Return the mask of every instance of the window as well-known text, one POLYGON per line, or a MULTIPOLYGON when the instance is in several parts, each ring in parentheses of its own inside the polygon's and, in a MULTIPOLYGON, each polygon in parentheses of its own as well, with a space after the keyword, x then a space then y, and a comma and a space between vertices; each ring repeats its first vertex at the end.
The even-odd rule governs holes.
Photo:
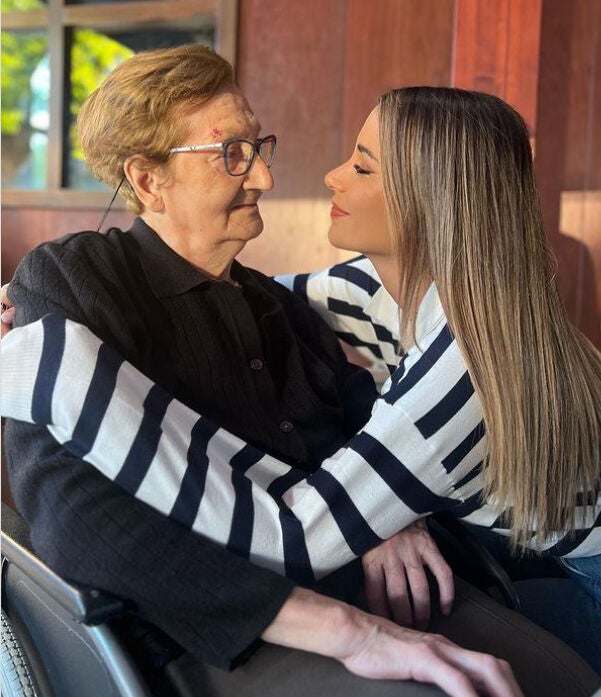
POLYGON ((119 62, 140 50, 197 42, 212 46, 233 63, 235 55, 236 0, 134 0, 106 3, 101 0, 1 0, 2 18, 1 76, 2 82, 1 126, 2 130, 2 184, 4 205, 89 207, 102 206, 106 201, 107 189, 88 173, 75 134, 75 119, 83 100, 119 62))

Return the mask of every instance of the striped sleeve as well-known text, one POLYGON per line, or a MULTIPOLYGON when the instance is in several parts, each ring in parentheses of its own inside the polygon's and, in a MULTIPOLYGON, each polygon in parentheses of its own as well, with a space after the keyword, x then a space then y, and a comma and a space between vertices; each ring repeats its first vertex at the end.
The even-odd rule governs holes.
POLYGON ((397 305, 383 287, 371 262, 365 257, 359 257, 315 273, 281 276, 276 276, 276 280, 305 299, 325 320, 342 340, 355 348, 381 371, 387 376, 396 370, 399 360, 399 349, 398 332, 393 331, 399 322, 397 305))
POLYGON ((480 423, 481 413, 446 325, 393 375, 389 392, 378 399, 368 425, 311 475, 293 469, 217 426, 165 393, 82 326, 52 314, 35 323, 13 331, 2 341, 2 413, 9 417, 47 425, 55 439, 147 504, 247 558, 304 583, 332 572, 419 518, 443 509, 460 516, 489 516, 493 522, 500 512, 481 505, 479 497, 482 484, 479 468, 485 452, 485 437, 480 423), (438 397, 443 376, 450 386, 442 399, 438 397))

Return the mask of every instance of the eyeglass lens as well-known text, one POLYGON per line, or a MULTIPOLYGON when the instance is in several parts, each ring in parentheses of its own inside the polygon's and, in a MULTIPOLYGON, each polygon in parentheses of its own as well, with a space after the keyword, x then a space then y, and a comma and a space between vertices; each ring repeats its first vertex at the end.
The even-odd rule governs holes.
MULTIPOLYGON (((228 143, 225 148, 224 157, 227 171, 231 175, 238 176, 246 173, 250 168, 254 159, 256 147, 253 143, 245 140, 235 140, 228 143)), ((265 140, 261 140, 258 147, 259 155, 269 168, 272 164, 275 153, 275 139, 269 137, 265 140)))

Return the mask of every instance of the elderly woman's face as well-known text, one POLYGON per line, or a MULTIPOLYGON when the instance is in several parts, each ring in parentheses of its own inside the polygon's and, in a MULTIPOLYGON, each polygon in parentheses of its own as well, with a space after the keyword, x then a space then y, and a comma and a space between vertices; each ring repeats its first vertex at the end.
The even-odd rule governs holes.
MULTIPOLYGON (((233 258, 247 241, 259 235, 264 227, 257 203, 263 191, 273 188, 273 179, 269 170, 261 158, 257 155, 247 175, 231 176, 225 168, 221 149, 214 151, 176 153, 169 162, 166 181, 160 188, 162 208, 158 213, 150 211, 150 218, 143 216, 165 241, 180 254, 194 263, 199 256, 215 254, 219 256, 233 258)), ((240 138, 255 141, 259 134, 260 126, 247 101, 237 89, 222 92, 188 117, 189 133, 181 145, 206 144, 240 138)))

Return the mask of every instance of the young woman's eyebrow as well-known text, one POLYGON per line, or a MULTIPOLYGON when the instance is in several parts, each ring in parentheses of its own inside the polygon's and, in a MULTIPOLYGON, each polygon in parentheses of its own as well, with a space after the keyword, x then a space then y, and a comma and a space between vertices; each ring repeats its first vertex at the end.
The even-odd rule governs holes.
POLYGON ((377 162, 378 162, 378 160, 371 150, 365 146, 361 144, 357 144, 357 148, 361 153, 365 154, 372 159, 377 162))

